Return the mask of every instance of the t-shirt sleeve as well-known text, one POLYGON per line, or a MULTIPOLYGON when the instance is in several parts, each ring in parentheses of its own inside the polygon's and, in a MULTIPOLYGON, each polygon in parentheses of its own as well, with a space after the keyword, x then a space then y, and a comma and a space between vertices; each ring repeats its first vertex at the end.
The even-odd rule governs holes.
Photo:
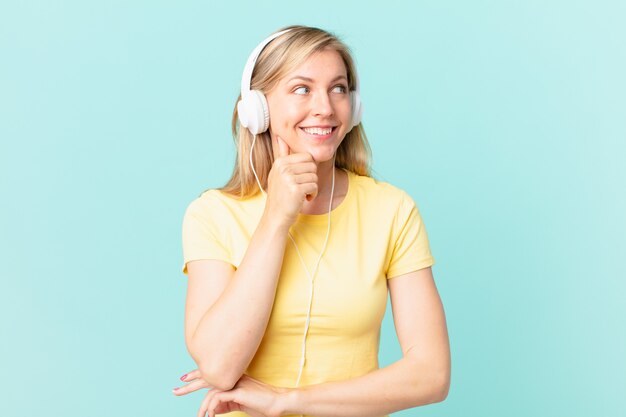
POLYGON ((394 237, 391 242, 393 246, 390 260, 386 275, 388 279, 404 274, 434 265, 435 261, 432 255, 425 226, 419 212, 418 208, 410 196, 403 192, 403 196, 396 217, 394 224, 394 237))
POLYGON ((207 259, 222 260, 232 264, 232 257, 230 252, 225 244, 225 238, 219 227, 217 207, 212 207, 211 203, 203 200, 200 198, 193 201, 188 207, 183 218, 182 231, 182 242, 184 263, 182 269, 183 273, 187 274, 187 263, 191 261, 207 259))

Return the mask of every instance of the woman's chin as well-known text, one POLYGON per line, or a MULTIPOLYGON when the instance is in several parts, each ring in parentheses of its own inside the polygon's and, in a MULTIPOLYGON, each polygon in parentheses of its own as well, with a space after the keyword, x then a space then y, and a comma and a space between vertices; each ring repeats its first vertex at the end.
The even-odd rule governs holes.
POLYGON ((326 151, 322 151, 318 149, 314 149, 316 150, 309 150, 305 152, 307 152, 311 155, 316 163, 321 163, 325 162, 332 161, 332 160, 334 156, 334 149, 332 150, 326 151))
POLYGON ((303 146, 303 152, 309 153, 313 158, 316 163, 320 163, 332 160, 336 151, 337 147, 330 143, 322 145, 318 144, 311 146, 303 146))

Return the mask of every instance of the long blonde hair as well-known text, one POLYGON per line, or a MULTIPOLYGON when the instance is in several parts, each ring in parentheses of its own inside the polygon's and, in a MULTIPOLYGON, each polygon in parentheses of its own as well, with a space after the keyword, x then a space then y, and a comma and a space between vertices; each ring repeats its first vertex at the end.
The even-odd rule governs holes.
MULTIPOLYGON (((267 93, 287 74, 302 63, 313 54, 327 47, 336 50, 342 58, 346 67, 349 91, 356 89, 356 76, 354 63, 348 47, 335 36, 321 29, 303 26, 289 26, 279 30, 291 29, 267 45, 257 59, 251 81, 251 89, 267 93)), ((225 186, 219 189, 225 193, 240 198, 251 197, 260 191, 249 163, 253 136, 248 129, 239 125, 237 106, 235 105, 232 118, 232 131, 237 151, 237 156, 232 176, 225 186)), ((347 133, 336 153, 335 166, 349 170, 359 175, 370 176, 371 150, 362 125, 361 123, 347 133)), ((262 187, 267 189, 267 180, 274 161, 274 157, 270 135, 268 131, 258 134, 252 159, 262 187)), ((240 94, 236 102, 242 98, 240 94)))

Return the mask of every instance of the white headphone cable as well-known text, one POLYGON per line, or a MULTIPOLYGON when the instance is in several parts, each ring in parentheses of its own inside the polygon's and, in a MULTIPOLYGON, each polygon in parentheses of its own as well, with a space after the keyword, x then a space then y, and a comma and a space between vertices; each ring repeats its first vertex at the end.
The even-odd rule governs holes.
MULTIPOLYGON (((333 166, 331 192, 329 204, 327 234, 322 249, 314 266, 313 273, 311 274, 306 266, 298 247, 290 232, 287 233, 295 248, 301 263, 309 279, 310 285, 310 294, 304 333, 303 335, 302 348, 302 354, 300 362, 300 368, 295 386, 298 387, 300 382, 305 362, 306 348, 306 340, 310 324, 314 285, 314 279, 321 260, 322 256, 325 251, 328 241, 330 232, 332 204, 334 195, 335 179, 335 171, 334 166, 336 152, 333 156, 333 166)), ((257 135, 254 133, 250 154, 250 164, 254 175, 260 190, 265 195, 266 199, 268 194, 264 191, 253 165, 252 158, 253 150, 257 135)))

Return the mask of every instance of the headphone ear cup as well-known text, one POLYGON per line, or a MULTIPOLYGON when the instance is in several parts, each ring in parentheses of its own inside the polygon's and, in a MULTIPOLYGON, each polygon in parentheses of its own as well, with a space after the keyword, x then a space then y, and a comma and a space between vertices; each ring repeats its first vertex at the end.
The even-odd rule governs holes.
POLYGON ((260 121, 259 125, 260 129, 259 133, 265 132, 269 127, 270 116, 269 113, 269 107, 265 95, 261 92, 257 90, 254 90, 254 93, 257 98, 258 102, 257 107, 259 110, 259 121, 260 121))
POLYGON ((352 127, 356 127, 361 122, 362 112, 362 107, 360 99, 360 94, 356 91, 352 91, 351 94, 352 116, 352 127))
POLYGON ((267 101, 264 95, 259 90, 251 90, 238 103, 237 107, 240 123, 243 127, 247 128, 252 134, 259 134, 267 130, 269 126, 269 111, 267 101))
POLYGON ((243 96, 239 101, 237 104, 237 108, 238 118, 241 126, 245 128, 248 128, 249 124, 249 120, 250 118, 247 109, 250 105, 247 105, 247 96, 243 96))

